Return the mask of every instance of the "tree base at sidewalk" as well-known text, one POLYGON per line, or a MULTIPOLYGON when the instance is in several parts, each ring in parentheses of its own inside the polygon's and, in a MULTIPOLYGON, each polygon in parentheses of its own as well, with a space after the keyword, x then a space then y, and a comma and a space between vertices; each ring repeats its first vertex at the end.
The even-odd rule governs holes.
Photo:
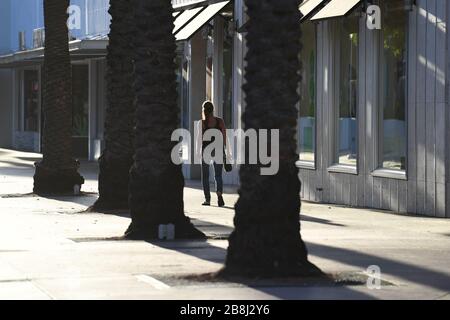
POLYGON ((98 198, 96 202, 85 211, 88 212, 93 213, 114 214, 120 211, 129 211, 129 207, 128 202, 110 201, 103 200, 102 198, 98 198))
POLYGON ((138 170, 135 164, 132 168, 130 174, 130 210, 132 222, 125 234, 127 238, 137 240, 153 240, 158 239, 159 225, 175 224, 175 239, 206 239, 206 235, 194 227, 189 218, 185 216, 184 211, 183 193, 184 189, 184 178, 180 167, 170 164, 164 168, 158 169, 154 167, 148 170, 138 170))
MULTIPOLYGON (((132 223, 131 223, 129 227, 125 233, 125 238, 131 240, 159 240, 159 225, 140 225, 138 226, 132 223)), ((195 227, 190 221, 188 217, 183 221, 181 221, 174 223, 175 227, 175 240, 206 240, 207 238, 205 234, 197 229, 195 227)))
POLYGON ((287 165, 282 163, 279 172, 276 176, 260 176, 256 174, 260 169, 256 166, 241 166, 241 178, 244 183, 239 191, 240 197, 236 205, 236 215, 234 220, 236 228, 229 238, 229 246, 224 274, 251 277, 281 277, 302 276, 306 277, 323 275, 320 269, 308 261, 307 249, 300 235, 300 200, 299 196, 300 188, 300 182, 296 174, 298 169, 293 165, 287 165))
POLYGON ((267 234, 273 230, 257 227, 246 229, 244 236, 234 233, 230 239, 230 246, 225 267, 220 273, 221 276, 236 276, 252 278, 272 278, 295 277, 321 277, 325 274, 304 256, 306 249, 302 241, 298 241, 293 247, 293 239, 289 239, 287 234, 283 240, 282 237, 267 237, 267 234), (266 234, 266 236, 261 235, 266 234))
POLYGON ((258 277, 244 276, 238 271, 232 273, 224 269, 222 269, 216 272, 189 274, 181 277, 192 282, 205 283, 238 283, 250 287, 272 287, 277 286, 281 287, 286 286, 338 286, 364 284, 367 282, 366 278, 358 273, 346 273, 328 274, 320 273, 317 275, 307 275, 303 274, 295 276, 283 277, 258 277))
POLYGON ((327 276, 316 266, 308 261, 303 261, 305 262, 299 263, 295 266, 289 265, 281 265, 268 267, 252 266, 236 264, 237 265, 227 266, 218 273, 218 277, 221 278, 237 277, 242 278, 261 278, 265 279, 276 278, 289 278, 293 277, 310 278, 321 278, 327 276))
POLYGON ((41 162, 35 164, 36 169, 34 177, 34 186, 33 193, 40 195, 51 195, 74 194, 74 187, 77 186, 81 187, 85 181, 83 177, 78 172, 78 166, 75 161, 72 167, 54 169, 47 167, 41 162))
POLYGON ((129 177, 129 172, 133 162, 132 157, 125 159, 114 159, 103 155, 99 160, 99 198, 90 209, 90 210, 99 212, 111 210, 125 209, 129 209, 128 199, 129 177))

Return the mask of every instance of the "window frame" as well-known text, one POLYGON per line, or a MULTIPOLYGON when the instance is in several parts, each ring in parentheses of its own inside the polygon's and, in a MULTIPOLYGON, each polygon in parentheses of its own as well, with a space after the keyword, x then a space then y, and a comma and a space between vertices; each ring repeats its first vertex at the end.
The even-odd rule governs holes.
MULTIPOLYGON (((375 38, 376 58, 376 62, 378 66, 376 70, 377 100, 377 105, 375 119, 376 119, 375 128, 375 155, 374 159, 375 163, 375 167, 371 174, 372 176, 377 177, 388 178, 402 180, 408 180, 408 167, 409 159, 408 152, 409 130, 408 116, 409 112, 408 108, 409 98, 409 83, 410 63, 411 63, 409 55, 410 49, 410 40, 408 34, 411 18, 411 10, 406 10, 407 0, 403 0, 405 4, 405 8, 404 11, 406 15, 405 30, 405 54, 406 58, 405 73, 405 80, 404 99, 405 103, 404 107, 405 117, 405 169, 400 169, 400 170, 389 168, 384 166, 384 152, 383 148, 384 136, 384 127, 383 123, 384 117, 384 95, 385 93, 381 84, 384 74, 381 66, 383 61, 384 37, 383 29, 384 21, 382 19, 382 29, 377 31, 375 38)), ((382 17, 384 17, 384 13, 382 11, 382 17)))
POLYGON ((331 79, 331 100, 332 106, 331 119, 329 122, 330 133, 335 136, 329 137, 330 145, 330 156, 327 171, 331 173, 342 173, 355 175, 359 175, 360 165, 360 149, 359 145, 360 141, 360 108, 361 93, 359 89, 361 79, 361 63, 360 59, 362 47, 361 44, 361 24, 362 19, 360 15, 353 13, 355 18, 358 20, 358 46, 357 77, 358 81, 356 99, 356 164, 352 165, 339 163, 339 157, 338 153, 340 136, 338 131, 339 125, 339 102, 340 98, 339 94, 340 90, 339 79, 339 70, 338 63, 339 59, 337 53, 341 48, 337 46, 340 42, 337 25, 349 17, 348 16, 334 19, 330 24, 331 29, 328 31, 331 37, 330 41, 331 47, 331 79))
POLYGON ((27 132, 25 129, 25 71, 31 71, 36 72, 39 84, 38 101, 38 116, 37 131, 34 132, 40 134, 41 136, 42 128, 42 85, 41 70, 40 66, 26 66, 17 69, 17 83, 16 81, 17 89, 16 93, 17 97, 14 99, 17 99, 16 110, 15 112, 16 116, 14 130, 18 132, 27 132))
MULTIPOLYGON (((318 76, 318 55, 319 51, 318 42, 318 23, 312 22, 308 20, 301 22, 302 24, 307 23, 311 23, 314 29, 314 34, 315 44, 314 44, 316 56, 314 67, 314 82, 315 86, 314 109, 314 119, 313 142, 314 140, 313 148, 314 160, 312 161, 304 160, 300 159, 301 152, 300 145, 300 141, 297 141, 298 155, 299 159, 296 163, 300 169, 313 170, 317 170, 317 136, 318 125, 317 127, 318 119, 317 117, 318 113, 318 82, 317 84, 318 76)), ((298 106, 298 123, 297 130, 300 130, 300 107, 301 101, 297 104, 298 106)), ((297 88, 300 90, 300 83, 297 88)), ((303 40, 302 41, 302 48, 304 48, 303 44, 303 40)), ((303 30, 302 31, 302 39, 303 39, 303 30)), ((299 132, 297 132, 298 137, 299 132)))

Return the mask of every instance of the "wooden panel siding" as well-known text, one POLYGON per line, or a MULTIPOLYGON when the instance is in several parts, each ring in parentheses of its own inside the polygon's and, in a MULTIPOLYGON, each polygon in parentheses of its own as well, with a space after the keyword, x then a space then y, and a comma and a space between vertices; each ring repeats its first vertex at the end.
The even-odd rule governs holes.
MULTIPOLYGON (((446 148, 446 156, 445 189, 445 216, 450 219, 450 147, 447 145, 450 140, 450 77, 450 61, 449 57, 450 41, 450 33, 446 31, 446 51, 445 58, 446 56, 445 68, 446 72, 444 77, 446 80, 445 88, 446 86, 445 104, 446 122, 445 129, 446 135, 445 140, 447 143, 445 146, 446 148)), ((446 11, 446 24, 450 24, 450 4, 446 3, 446 8, 441 11, 446 11)), ((439 28, 442 30, 448 30, 445 28, 439 28)))
POLYGON ((413 10, 409 15, 408 46, 409 50, 408 55, 408 110, 407 114, 408 126, 408 157, 407 161, 408 165, 408 179, 407 186, 404 188, 406 205, 400 204, 400 207, 404 209, 400 212, 408 212, 415 213, 417 208, 416 201, 416 194, 417 186, 416 182, 417 176, 417 143, 417 125, 416 121, 417 111, 416 87, 417 65, 417 41, 416 41, 418 32, 417 27, 417 10, 413 10))

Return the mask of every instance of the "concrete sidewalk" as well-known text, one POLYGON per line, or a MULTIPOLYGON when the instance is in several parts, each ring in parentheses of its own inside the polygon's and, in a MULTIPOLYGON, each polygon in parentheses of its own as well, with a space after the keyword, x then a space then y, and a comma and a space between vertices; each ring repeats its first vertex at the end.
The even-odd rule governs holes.
POLYGON ((450 299, 450 220, 400 216, 383 212, 304 203, 302 210, 302 234, 309 248, 311 260, 327 273, 364 272, 369 266, 376 265, 381 268, 382 278, 391 284, 374 291, 365 286, 319 286, 301 285, 295 282, 288 284, 276 281, 247 285, 240 283, 201 283, 179 278, 191 274, 201 274, 219 270, 224 262, 228 243, 226 239, 233 227, 233 205, 237 199, 236 193, 225 195, 228 208, 202 207, 202 193, 197 182, 189 182, 185 190, 186 211, 196 225, 211 238, 206 242, 166 242, 118 241, 113 238, 122 236, 130 221, 128 214, 107 215, 82 212, 96 200, 97 164, 83 163, 82 172, 87 180, 82 191, 94 193, 80 197, 43 198, 23 195, 32 192, 33 162, 41 157, 36 154, 0 150, 0 299, 257 299, 450 299))

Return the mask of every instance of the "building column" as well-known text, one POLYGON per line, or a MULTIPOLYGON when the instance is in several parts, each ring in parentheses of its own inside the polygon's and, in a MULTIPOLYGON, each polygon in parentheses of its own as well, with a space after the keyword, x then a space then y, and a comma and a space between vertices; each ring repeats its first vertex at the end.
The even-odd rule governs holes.
MULTIPOLYGON (((243 125, 241 117, 245 109, 245 96, 243 92, 242 87, 245 81, 245 56, 247 50, 245 40, 245 33, 239 33, 235 30, 233 45, 233 85, 232 89, 233 93, 233 129, 243 129, 243 125)), ((234 5, 234 13, 235 29, 237 30, 246 23, 245 4, 243 0, 235 0, 234 5)), ((232 173, 232 184, 239 185, 239 169, 236 165, 232 173)), ((234 156, 236 159, 237 146, 233 151, 234 156)))
MULTIPOLYGON (((197 32, 190 41, 190 57, 189 80, 189 99, 190 121, 190 130, 192 138, 193 139, 195 131, 194 122, 200 120, 201 120, 202 105, 206 98, 206 41, 203 37, 201 32, 197 32)), ((191 165, 188 176, 185 178, 192 179, 200 179, 201 176, 200 165, 191 165)), ((192 147, 191 149, 192 159, 194 159, 195 145, 195 141, 192 140, 192 147)))
POLYGON ((224 26, 222 17, 216 17, 214 23, 214 28, 213 37, 214 41, 213 64, 213 93, 212 91, 213 102, 216 108, 216 113, 218 117, 223 117, 223 81, 222 75, 223 65, 223 30, 224 26))
POLYGON ((89 84, 89 99, 88 97, 89 105, 89 109, 88 113, 89 115, 88 128, 89 126, 88 133, 89 136, 88 139, 89 152, 88 157, 89 161, 94 161, 98 159, 98 147, 96 143, 97 127, 97 90, 97 75, 98 69, 96 60, 89 60, 89 78, 88 76, 89 84))

